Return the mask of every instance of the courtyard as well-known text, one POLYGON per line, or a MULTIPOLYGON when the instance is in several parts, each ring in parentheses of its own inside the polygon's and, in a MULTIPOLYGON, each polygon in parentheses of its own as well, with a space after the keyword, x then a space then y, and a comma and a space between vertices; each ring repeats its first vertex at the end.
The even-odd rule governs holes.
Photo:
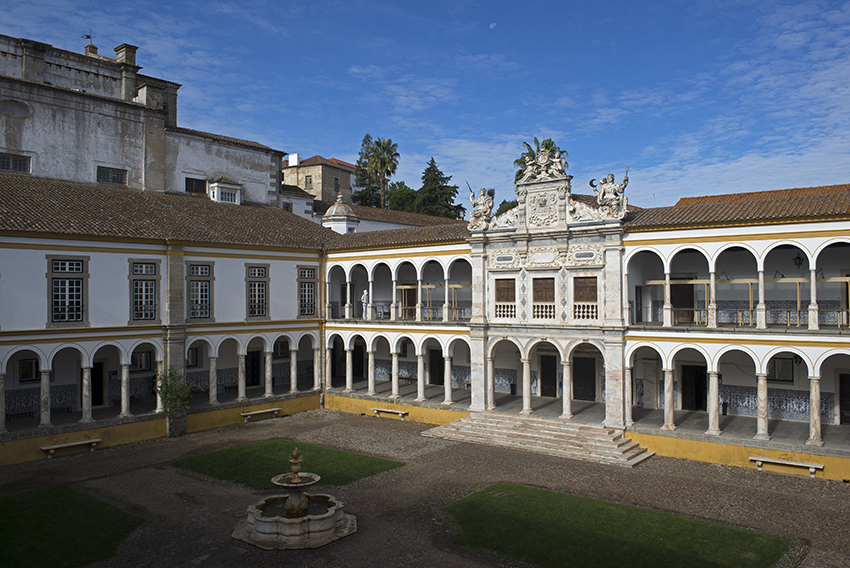
MULTIPOLYGON (((848 484, 656 456, 632 469, 505 449, 421 437, 427 425, 316 409, 286 417, 201 432, 178 439, 161 439, 0 468, 0 498, 32 490, 62 485, 75 488, 146 519, 122 544, 117 556, 91 566, 219 566, 233 568, 263 565, 296 566, 523 566, 501 556, 471 551, 452 543, 452 526, 440 509, 446 504, 493 483, 515 483, 692 517, 788 537, 796 542, 797 557, 784 559, 782 566, 835 567, 850 565, 850 528, 846 521, 850 508, 848 484), (341 487, 328 488, 357 518, 359 532, 321 549, 265 552, 229 537, 249 505, 272 492, 260 491, 187 473, 170 465, 175 460, 224 448, 274 438, 282 438, 402 461, 406 465, 341 487), (802 564, 793 563, 805 551, 802 564)), ((310 455, 304 455, 304 471, 310 471, 310 455)))

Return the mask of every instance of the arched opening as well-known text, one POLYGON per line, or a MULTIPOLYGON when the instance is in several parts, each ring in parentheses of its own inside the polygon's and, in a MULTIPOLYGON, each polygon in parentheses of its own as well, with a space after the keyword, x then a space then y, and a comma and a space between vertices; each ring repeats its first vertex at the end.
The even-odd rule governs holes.
POLYGON ((378 336, 373 339, 373 355, 374 367, 375 391, 376 395, 384 396, 388 396, 391 390, 392 370, 392 358, 390 350, 390 344, 386 337, 382 336, 378 336))
POLYGON ((820 408, 822 424, 827 425, 839 424, 844 425, 850 424, 850 353, 839 353, 830 356, 820 364, 820 408))
POLYGON ((663 362, 661 355, 653 348, 644 346, 637 349, 631 355, 632 396, 631 400, 633 419, 638 422, 653 411, 662 408, 661 399, 663 395, 663 376, 662 372, 663 362))
POLYGON ((232 338, 227 338, 219 346, 218 350, 217 373, 219 385, 219 389, 224 391, 222 396, 224 400, 236 400, 238 393, 238 344, 236 340, 232 338))
POLYGON ((577 346, 571 353, 571 365, 573 401, 599 402, 603 401, 604 369, 604 356, 596 346, 589 343, 584 343, 577 346))
POLYGON ((662 259, 654 251, 641 251, 631 257, 628 264, 628 287, 631 324, 661 324, 663 320, 664 290, 665 282, 664 268, 662 259))
POLYGON ((398 319, 405 320, 415 320, 417 316, 418 292, 418 282, 416 269, 412 263, 405 261, 397 267, 396 284, 397 295, 395 301, 398 307, 398 319))
MULTIPOLYGON (((41 373, 43 366, 39 354, 32 350, 24 349, 13 354, 7 361, 5 371, 5 406, 6 428, 11 431, 35 428, 38 424, 41 407, 40 400, 41 373)), ((73 393, 77 390, 72 388, 73 393)))
POLYGON ((743 247, 735 246, 722 251, 715 262, 715 278, 717 321, 718 326, 756 326, 756 305, 758 301, 758 272, 756 259, 751 251, 743 247))
POLYGON ((368 274, 364 266, 357 264, 350 271, 350 289, 351 317, 354 318, 364 319, 367 314, 367 307, 369 302, 368 293, 368 274))
POLYGON ((685 249, 677 252, 671 261, 670 270, 670 306, 672 310, 672 324, 689 326, 694 325, 707 325, 707 307, 709 296, 709 286, 708 261, 702 252, 694 249, 685 249))
POLYGON ((766 323, 767 327, 801 327, 807 325, 809 304, 811 295, 808 256, 796 245, 783 244, 776 247, 767 254, 764 261, 766 323))
POLYGON ((493 394, 493 398, 490 404, 493 408, 502 406, 507 407, 517 406, 516 411, 520 410, 520 401, 516 398, 520 388, 520 382, 522 375, 521 353, 516 344, 509 340, 501 340, 493 345, 490 352, 492 360, 492 376, 488 376, 493 394))
POLYGON ((422 320, 429 321, 441 321, 443 318, 443 311, 446 287, 443 268, 439 262, 432 260, 426 263, 422 269, 422 302, 422 320))
POLYGON ((388 265, 382 263, 374 267, 373 272, 373 282, 372 291, 373 297, 371 301, 374 307, 374 315, 375 319, 384 320, 389 319, 391 314, 391 305, 393 301, 392 294, 392 274, 388 265))
MULTIPOLYGON (((157 374, 157 349, 155 345, 150 343, 142 343, 135 346, 130 356, 129 383, 130 411, 134 414, 153 411, 156 404, 156 395, 155 386, 157 374)), ((206 390, 208 386, 208 376, 196 386, 206 390)), ((188 375, 188 359, 186 363, 187 379, 192 382, 188 375)))
POLYGON ((347 293, 347 283, 345 271, 341 266, 334 266, 329 269, 327 287, 327 301, 329 310, 328 319, 342 319, 345 315, 345 305, 348 300, 347 293))
POLYGON ((274 341, 272 351, 272 374, 273 392, 276 394, 282 394, 288 392, 291 386, 290 376, 291 368, 291 359, 290 338, 286 335, 279 335, 274 341))
POLYGON ((304 335, 299 339, 296 363, 296 387, 297 391, 305 391, 310 390, 314 387, 315 373, 315 355, 313 341, 313 337, 309 335, 304 335))
POLYGON ((820 327, 846 329, 850 323, 850 266, 846 263, 850 255, 850 244, 841 242, 832 244, 826 247, 818 254, 816 262, 816 297, 818 309, 818 322, 820 327))
POLYGON ((345 384, 346 370, 346 366, 345 345, 342 339, 338 334, 334 334, 330 339, 331 350, 330 351, 330 365, 331 375, 329 379, 331 388, 344 388, 345 384))
POLYGON ((458 259, 453 262, 449 268, 449 275, 447 301, 449 308, 449 321, 468 321, 471 319, 472 305, 472 268, 470 263, 464 259, 458 259))
MULTIPOLYGON (((111 406, 119 409, 121 402, 121 387, 120 383, 121 377, 121 360, 118 348, 111 345, 101 347, 95 352, 92 358, 91 383, 91 403, 93 409, 101 409, 111 406)), ((105 417, 104 413, 96 413, 95 417, 105 417)))
POLYGON ((265 380, 265 340, 261 337, 254 337, 249 341, 246 349, 245 362, 245 377, 248 398, 255 398, 262 395, 261 391, 265 380))

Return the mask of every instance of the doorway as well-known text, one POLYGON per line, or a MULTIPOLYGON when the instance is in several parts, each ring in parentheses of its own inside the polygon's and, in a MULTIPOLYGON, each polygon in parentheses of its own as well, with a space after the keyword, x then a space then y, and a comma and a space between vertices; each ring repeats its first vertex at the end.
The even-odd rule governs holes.
POLYGON ((706 367, 701 366, 683 365, 681 369, 682 401, 682 410, 700 410, 705 411, 707 408, 707 378, 706 367))
POLYGON ((429 384, 436 385, 444 385, 444 360, 441 350, 432 349, 428 351, 429 379, 429 384))
POLYGON ((839 374, 839 387, 840 397, 839 401, 840 419, 840 424, 850 424, 850 374, 839 374))
POLYGON ((353 349, 352 358, 352 377, 363 379, 365 376, 365 346, 360 344, 355 344, 353 349))
POLYGON ((674 312, 674 324, 679 323, 688 323, 694 321, 694 288, 693 284, 671 284, 671 302, 674 312))
POLYGON ((596 381, 596 359, 591 357, 574 357, 572 365, 573 381, 573 398, 576 400, 595 401, 596 397, 596 391, 595 387, 596 381))
POLYGON ((257 386, 260 384, 261 372, 261 351, 249 351, 246 356, 245 363, 246 386, 257 386))
POLYGON ((557 397, 558 376, 557 369, 557 357, 550 355, 540 355, 540 396, 551 397, 557 397))

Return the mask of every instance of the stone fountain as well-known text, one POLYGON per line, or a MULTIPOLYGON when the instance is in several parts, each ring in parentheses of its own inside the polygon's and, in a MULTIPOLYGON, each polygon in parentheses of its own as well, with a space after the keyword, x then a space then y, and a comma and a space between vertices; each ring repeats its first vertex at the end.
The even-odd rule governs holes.
POLYGON ((233 533, 233 537, 267 550, 317 548, 356 532, 357 528, 355 516, 344 512, 343 503, 326 494, 308 494, 303 491, 321 480, 320 476, 312 473, 301 473, 301 454, 296 447, 290 459, 291 473, 278 475, 271 479, 273 484, 288 490, 288 494, 268 497, 249 507, 247 518, 239 523, 233 533))

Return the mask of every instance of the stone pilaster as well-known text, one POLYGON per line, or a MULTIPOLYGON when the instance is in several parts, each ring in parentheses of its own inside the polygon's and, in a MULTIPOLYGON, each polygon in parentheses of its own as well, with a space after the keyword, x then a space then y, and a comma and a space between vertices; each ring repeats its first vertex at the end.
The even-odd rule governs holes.
POLYGON ((332 387, 332 348, 326 348, 325 371, 325 389, 331 389, 332 387))
POLYGON ((632 367, 625 367, 623 375, 624 389, 624 418, 626 427, 630 427, 634 424, 632 412, 633 400, 633 390, 632 367))
POLYGON ((523 371, 522 376, 522 401, 523 399, 522 409, 519 414, 527 415, 532 413, 531 400, 531 388, 530 365, 530 359, 523 357, 521 359, 523 371))
POLYGON ((5 374, 0 374, 0 434, 5 433, 6 431, 5 423, 6 419, 5 402, 5 374))
POLYGON ((488 355, 487 360, 486 389, 485 392, 485 406, 486 410, 493 410, 495 407, 495 373, 494 358, 488 355))
MULTIPOLYGON (((159 379, 163 374, 165 366, 164 361, 161 359, 156 361, 157 375, 155 379, 156 382, 159 383, 159 379)), ((155 413, 160 413, 164 412, 164 409, 161 396, 157 390, 156 397, 156 404, 155 413)))
POLYGON ((812 269, 810 272, 810 303, 808 309, 808 330, 819 330, 819 310, 817 300, 817 285, 816 270, 812 269))
POLYGON ((572 386, 572 380, 571 363, 569 359, 562 359, 561 363, 562 365, 563 382, 562 393, 562 411, 561 418, 567 420, 572 418, 572 414, 571 407, 573 391, 572 386))
POLYGON ((314 377, 313 375, 313 390, 317 391, 321 390, 321 352, 320 348, 316 347, 313 350, 314 365, 313 368, 314 377))
MULTIPOLYGON (((492 408, 494 399, 486 394, 493 388, 491 384, 493 380, 492 359, 490 357, 490 374, 487 374, 484 361, 488 361, 486 350, 487 338, 486 330, 480 326, 470 326, 470 381, 471 397, 469 410, 473 412, 481 412, 488 408, 492 408)), ((476 302, 473 298, 473 307, 476 302)))
POLYGON ((603 425, 610 428, 624 429, 625 425, 624 420, 623 368, 623 342, 620 338, 606 337, 605 344, 605 379, 606 383, 605 392, 605 418, 603 425))
POLYGON ((717 316, 716 293, 716 284, 715 271, 710 271, 709 276, 710 281, 709 288, 709 296, 707 310, 707 328, 717 328, 717 316))

